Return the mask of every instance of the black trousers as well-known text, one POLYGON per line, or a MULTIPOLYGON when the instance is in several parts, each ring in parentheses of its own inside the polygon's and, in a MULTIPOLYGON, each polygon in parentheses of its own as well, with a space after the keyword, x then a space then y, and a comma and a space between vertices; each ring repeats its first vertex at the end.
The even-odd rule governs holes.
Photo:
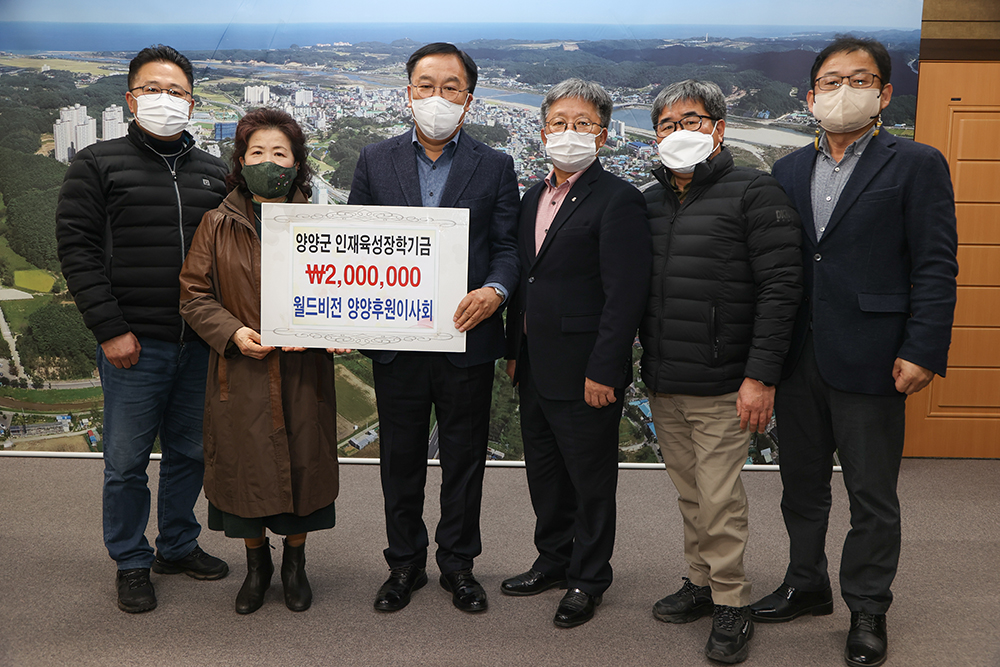
POLYGON ((426 478, 430 413, 433 404, 437 420, 442 481, 440 496, 441 517, 436 530, 437 562, 442 573, 470 568, 482 549, 479 524, 494 369, 493 362, 466 368, 455 367, 442 353, 400 353, 388 364, 372 362, 380 424, 380 464, 388 543, 384 555, 390 568, 409 565, 426 566, 428 535, 423 519, 424 490, 426 478))
POLYGON ((850 610, 883 615, 892 603, 891 584, 895 576, 900 552, 900 509, 896 490, 904 442, 905 395, 865 395, 835 390, 822 380, 816 362, 811 333, 793 375, 779 384, 776 396, 776 413, 779 425, 780 472, 783 484, 781 507, 790 542, 790 560, 785 579, 786 584, 805 591, 815 591, 829 586, 825 545, 831 501, 832 456, 838 450, 850 502, 851 528, 843 546, 840 574, 841 593, 850 610))
POLYGON ((615 391, 617 401, 603 408, 591 408, 583 399, 568 401, 547 399, 538 395, 525 345, 519 359, 521 425, 528 485, 536 520, 534 540, 539 556, 532 567, 550 576, 566 576, 570 588, 576 587, 591 595, 601 595, 612 583, 612 568, 609 562, 613 552, 616 524, 616 494, 618 474, 618 429, 623 407, 624 390, 615 391))

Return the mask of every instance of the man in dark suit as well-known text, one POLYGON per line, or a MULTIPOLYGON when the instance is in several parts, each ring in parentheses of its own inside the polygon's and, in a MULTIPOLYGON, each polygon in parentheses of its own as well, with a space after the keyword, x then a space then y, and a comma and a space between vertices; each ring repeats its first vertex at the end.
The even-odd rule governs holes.
POLYGON ((460 130, 478 78, 473 59, 449 43, 432 43, 414 52, 407 63, 409 105, 417 122, 410 132, 363 148, 357 165, 348 203, 387 206, 438 206, 470 209, 468 292, 454 314, 455 327, 467 333, 465 354, 371 351, 380 424, 381 472, 389 547, 383 551, 391 571, 374 602, 377 611, 396 611, 408 605, 412 591, 426 584, 427 530, 422 519, 430 413, 433 404, 438 426, 442 474, 441 517, 435 535, 441 586, 452 593, 455 606, 466 612, 486 611, 487 595, 472 573, 473 559, 481 553, 479 521, 495 360, 505 353, 501 306, 517 284, 519 270, 516 243, 518 193, 512 158, 491 149, 460 130))
POLYGON ((790 562, 781 588, 751 606, 754 620, 781 623, 805 614, 832 614, 833 605, 825 552, 833 452, 838 451, 850 500, 852 527, 844 543, 840 576, 841 593, 852 615, 844 658, 849 665, 879 665, 885 660, 887 644, 885 618, 900 552, 900 512, 896 488, 904 441, 905 399, 945 373, 956 294, 957 240, 953 193, 946 160, 936 149, 893 136, 881 128, 880 113, 891 101, 890 59, 885 47, 875 41, 841 37, 819 54, 813 66, 807 104, 825 132, 815 143, 777 162, 773 172, 796 206, 803 221, 804 297, 775 405, 781 431, 780 462, 784 489, 781 506, 790 541, 790 562))
POLYGON ((535 543, 539 556, 527 572, 503 581, 501 591, 510 595, 532 595, 556 586, 568 587, 553 621, 559 627, 572 627, 588 621, 612 580, 611 557, 615 538, 618 432, 626 386, 632 381, 632 345, 648 291, 651 260, 650 238, 643 197, 633 186, 603 170, 595 154, 605 142, 612 111, 612 98, 596 83, 571 78, 550 89, 541 105, 542 138, 554 168, 544 182, 527 191, 521 208, 519 234, 521 282, 507 318, 509 373, 520 390, 521 423, 529 488, 536 517, 535 543))

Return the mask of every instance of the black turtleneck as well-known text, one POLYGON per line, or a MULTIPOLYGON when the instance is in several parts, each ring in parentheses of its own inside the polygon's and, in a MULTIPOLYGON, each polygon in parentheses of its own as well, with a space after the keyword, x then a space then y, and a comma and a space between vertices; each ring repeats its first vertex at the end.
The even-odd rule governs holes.
POLYGON ((173 140, 165 140, 155 137, 144 131, 143 132, 146 142, 152 149, 167 160, 172 170, 175 166, 175 162, 178 155, 183 151, 186 146, 186 137, 182 132, 181 136, 173 140))

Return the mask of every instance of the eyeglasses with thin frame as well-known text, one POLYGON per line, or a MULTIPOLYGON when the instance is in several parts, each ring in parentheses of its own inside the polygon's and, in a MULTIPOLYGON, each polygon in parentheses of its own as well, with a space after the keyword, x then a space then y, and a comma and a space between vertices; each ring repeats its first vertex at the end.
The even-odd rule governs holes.
POLYGON ((816 78, 813 83, 817 90, 827 92, 834 91, 840 88, 846 80, 851 88, 860 89, 872 88, 877 78, 881 83, 881 78, 875 74, 867 72, 859 72, 847 76, 833 75, 827 75, 816 78))
POLYGON ((153 85, 146 85, 133 88, 128 90, 136 96, 136 91, 141 91, 140 95, 157 95, 164 93, 176 98, 188 100, 192 98, 192 93, 183 89, 171 88, 163 88, 153 85))
POLYGON ((460 89, 453 85, 437 86, 426 84, 411 84, 411 88, 413 92, 413 97, 419 99, 425 99, 434 95, 435 91, 439 91, 441 97, 449 101, 457 103, 464 101, 469 89, 460 89))
POLYGON ((696 131, 700 130, 705 120, 715 121, 711 116, 693 114, 682 117, 679 121, 662 120, 657 123, 655 127, 656 135, 662 138, 672 133, 678 129, 692 131, 696 131))
POLYGON ((574 131, 581 133, 592 134, 596 134, 603 130, 604 126, 586 119, 579 119, 572 123, 568 123, 563 120, 557 120, 545 123, 546 132, 550 134, 561 134, 570 128, 574 131))

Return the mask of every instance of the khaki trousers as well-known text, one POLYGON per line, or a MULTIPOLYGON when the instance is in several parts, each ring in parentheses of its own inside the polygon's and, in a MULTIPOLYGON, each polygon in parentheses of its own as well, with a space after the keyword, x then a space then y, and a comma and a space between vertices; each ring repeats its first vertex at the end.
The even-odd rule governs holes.
POLYGON ((713 601, 718 605, 741 607, 750 604, 751 586, 745 576, 743 558, 748 537, 748 501, 739 475, 747 457, 750 435, 749 429, 741 432, 736 407, 737 391, 729 394, 708 397, 657 393, 650 397, 650 406, 662 455, 668 472, 679 494, 678 502, 684 525, 685 557, 689 565, 688 577, 696 586, 711 586, 713 601))

